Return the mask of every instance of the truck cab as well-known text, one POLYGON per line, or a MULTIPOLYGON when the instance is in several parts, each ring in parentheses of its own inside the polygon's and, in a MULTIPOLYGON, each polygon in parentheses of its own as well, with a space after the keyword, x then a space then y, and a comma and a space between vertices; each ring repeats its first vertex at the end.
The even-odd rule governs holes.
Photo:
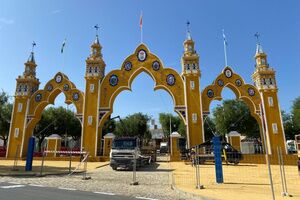
POLYGON ((135 162, 136 160, 136 166, 137 168, 142 166, 150 162, 151 158, 152 157, 144 156, 141 153, 140 146, 140 142, 138 138, 132 137, 124 137, 120 138, 115 138, 112 144, 112 148, 110 154, 110 165, 114 171, 118 169, 118 167, 125 168, 131 170, 132 170, 135 162))

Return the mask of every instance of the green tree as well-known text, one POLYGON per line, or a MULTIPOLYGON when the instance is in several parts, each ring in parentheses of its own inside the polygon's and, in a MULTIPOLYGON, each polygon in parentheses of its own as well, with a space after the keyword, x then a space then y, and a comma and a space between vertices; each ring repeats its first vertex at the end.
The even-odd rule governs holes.
POLYGON ((116 122, 117 121, 113 120, 108 119, 104 124, 103 128, 102 129, 102 134, 103 136, 107 134, 108 133, 114 133, 116 128, 116 122))
POLYGON ((219 105, 213 110, 214 122, 216 126, 216 130, 218 134, 223 135, 223 136, 231 131, 237 131, 240 133, 249 137, 254 137, 258 138, 260 136, 259 127, 259 126, 255 118, 252 117, 249 109, 246 104, 242 101, 238 100, 225 100, 222 105, 219 105))
POLYGON ((136 113, 131 115, 130 115, 120 121, 116 122, 116 127, 115 132, 114 132, 116 136, 136 136, 143 140, 148 140, 152 137, 151 136, 149 129, 148 122, 150 119, 150 117, 148 115, 140 113, 136 113))
POLYGON ((44 110, 42 114, 41 119, 34 129, 34 136, 38 138, 38 146, 40 151, 41 149, 41 145, 45 137, 49 136, 52 134, 57 134, 63 137, 67 136, 71 136, 75 141, 79 139, 81 135, 81 124, 72 111, 62 107, 54 108, 56 107, 51 107, 49 108, 44 110))
POLYGON ((297 131, 293 121, 292 118, 291 114, 287 113, 284 111, 281 112, 282 116, 283 123, 286 139, 294 139, 295 134, 297 131))
POLYGON ((295 127, 295 131, 297 131, 300 135, 300 97, 298 97, 293 101, 292 110, 291 108, 291 113, 293 124, 295 127))
POLYGON ((214 134, 216 131, 216 127, 213 119, 209 116, 205 116, 203 121, 204 125, 204 128, 205 140, 211 140, 214 135, 214 134))
POLYGON ((9 97, 8 94, 3 91, 0 94, 0 139, 2 139, 4 143, 4 146, 7 146, 7 142, 9 133, 11 116, 12 112, 13 105, 7 101, 9 97))
POLYGON ((183 121, 179 116, 175 116, 169 113, 159 113, 159 123, 161 124, 163 132, 166 138, 168 138, 170 134, 170 121, 171 123, 171 132, 177 132, 181 135, 185 137, 186 135, 186 127, 183 121))

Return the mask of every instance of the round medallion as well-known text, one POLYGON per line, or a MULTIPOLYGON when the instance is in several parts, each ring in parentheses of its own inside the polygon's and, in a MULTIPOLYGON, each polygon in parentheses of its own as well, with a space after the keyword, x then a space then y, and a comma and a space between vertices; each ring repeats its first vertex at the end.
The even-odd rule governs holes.
POLYGON ((252 88, 248 88, 248 93, 250 96, 254 96, 255 94, 255 90, 252 88))
POLYGON ((158 71, 160 69, 160 65, 158 61, 154 61, 152 64, 152 66, 153 70, 158 71))
POLYGON ((212 89, 209 89, 207 92, 207 96, 210 98, 214 97, 214 93, 212 89))
POLYGON ((47 91, 49 91, 49 92, 53 90, 53 86, 50 84, 48 85, 47 86, 47 91))
POLYGON ((68 86, 70 85, 66 84, 63 86, 63 90, 66 91, 68 91, 70 87, 68 86))
POLYGON ((124 66, 124 67, 126 71, 130 71, 132 68, 132 63, 129 61, 125 63, 124 66))
POLYGON ((223 85, 224 87, 224 81, 222 79, 218 79, 218 82, 217 80, 218 85, 222 87, 223 85))
POLYGON ((173 86, 175 83, 175 76, 173 74, 169 74, 168 76, 167 74, 167 79, 166 80, 168 85, 173 86))
POLYGON ((140 49, 137 55, 139 61, 142 62, 146 60, 147 56, 147 55, 146 51, 142 49, 141 51, 140 49))
POLYGON ((235 82, 236 86, 240 87, 242 85, 242 81, 239 79, 238 78, 235 82))
POLYGON ((62 81, 62 76, 61 75, 57 75, 55 78, 56 83, 61 83, 62 81))
POLYGON ((38 102, 40 102, 42 99, 42 94, 38 93, 35 97, 35 101, 38 102))
POLYGON ((77 92, 73 93, 72 97, 74 101, 78 101, 79 99, 79 94, 80 93, 77 92))
POLYGON ((117 75, 111 75, 109 81, 110 85, 112 86, 116 86, 118 83, 118 79, 117 75))
POLYGON ((227 78, 233 77, 232 76, 232 71, 230 69, 226 69, 224 73, 227 78))

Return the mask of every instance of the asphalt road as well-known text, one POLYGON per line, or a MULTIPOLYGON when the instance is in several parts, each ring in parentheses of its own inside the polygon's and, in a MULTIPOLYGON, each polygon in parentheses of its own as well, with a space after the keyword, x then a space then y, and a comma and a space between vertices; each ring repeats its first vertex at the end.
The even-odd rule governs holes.
POLYGON ((71 188, 57 188, 45 187, 40 185, 36 185, 30 184, 29 185, 9 182, 0 182, 0 199, 3 200, 109 200, 128 200, 147 199, 140 197, 132 198, 123 196, 119 196, 111 193, 95 192, 79 191, 75 189, 71 188))

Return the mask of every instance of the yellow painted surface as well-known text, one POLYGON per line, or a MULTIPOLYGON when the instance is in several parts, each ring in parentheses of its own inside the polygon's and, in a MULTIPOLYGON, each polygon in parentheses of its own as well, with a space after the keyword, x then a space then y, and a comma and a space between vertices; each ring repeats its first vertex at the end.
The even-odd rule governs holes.
POLYGON ((170 153, 171 153, 170 156, 170 160, 173 161, 180 161, 180 151, 178 141, 178 137, 171 137, 171 143, 170 148, 171 146, 170 153))
MULTIPOLYGON (((47 138, 47 151, 59 151, 61 147, 61 139, 59 138, 47 138)), ((56 153, 47 153, 46 156, 49 157, 56 157, 56 153)))
POLYGON ((241 141, 240 136, 229 136, 229 139, 230 143, 236 150, 241 151, 241 141))
POLYGON ((112 146, 113 139, 111 138, 104 138, 104 156, 108 157, 110 153, 112 146))
POLYGON ((12 115, 11 124, 10 130, 8 147, 7 152, 7 157, 10 158, 14 158, 15 156, 20 157, 20 155, 22 147, 22 143, 23 135, 25 131, 26 110, 26 109, 29 99, 28 101, 28 97, 24 96, 26 97, 17 97, 15 98, 14 107, 12 115), (21 112, 18 112, 18 105, 20 102, 23 106, 21 107, 23 107, 21 112), (19 136, 17 137, 16 138, 15 134, 17 127, 19 130, 19 136))
POLYGON ((277 156, 277 147, 281 148, 282 153, 286 154, 285 147, 284 132, 281 119, 281 112, 279 108, 277 93, 277 91, 264 91, 262 94, 264 101, 265 114, 267 121, 266 120, 266 125, 268 130, 268 134, 270 142, 270 146, 272 154, 276 154, 277 156), (271 108, 268 104, 268 97, 272 97, 274 102, 274 104, 271 108), (274 132, 272 126, 273 122, 277 124, 277 129, 278 129, 277 133, 274 132))

